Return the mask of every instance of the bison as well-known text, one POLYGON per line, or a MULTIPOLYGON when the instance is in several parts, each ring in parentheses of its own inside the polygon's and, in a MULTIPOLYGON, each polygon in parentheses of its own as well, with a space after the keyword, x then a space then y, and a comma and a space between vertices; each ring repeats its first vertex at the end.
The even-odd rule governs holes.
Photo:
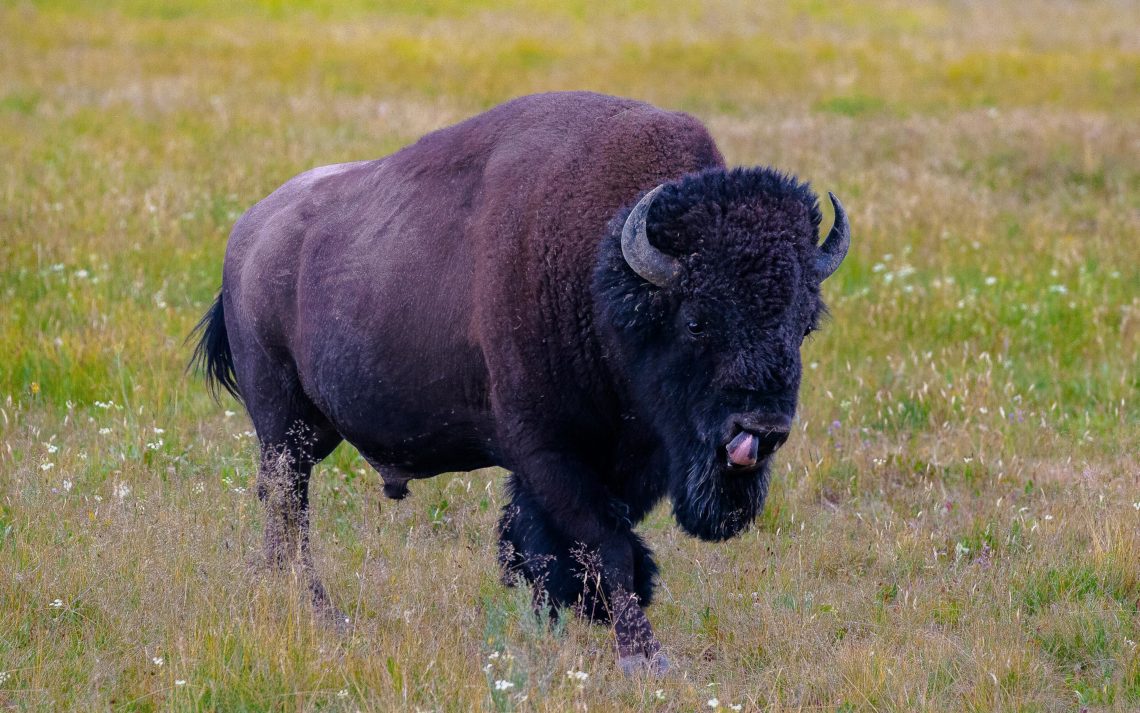
POLYGON ((747 528, 764 506, 772 457, 789 436, 801 378, 801 344, 826 312, 819 284, 836 270, 849 248, 849 221, 833 194, 834 224, 821 245, 819 200, 806 183, 767 167, 729 169, 707 129, 692 116, 585 91, 524 96, 432 134, 385 158, 315 168, 291 179, 237 220, 227 245, 220 294, 199 325, 195 359, 216 393, 219 385, 244 402, 261 445, 257 491, 266 508, 265 555, 277 567, 299 562, 318 609, 334 612, 309 556, 308 488, 311 470, 344 439, 380 473, 388 498, 404 498, 411 480, 490 466, 508 469, 507 502, 498 527, 499 559, 508 582, 523 578, 532 585, 538 606, 566 607, 614 628, 620 669, 661 671, 668 665, 643 610, 652 600, 658 567, 634 526, 666 496, 682 529, 704 540, 723 541, 747 528))

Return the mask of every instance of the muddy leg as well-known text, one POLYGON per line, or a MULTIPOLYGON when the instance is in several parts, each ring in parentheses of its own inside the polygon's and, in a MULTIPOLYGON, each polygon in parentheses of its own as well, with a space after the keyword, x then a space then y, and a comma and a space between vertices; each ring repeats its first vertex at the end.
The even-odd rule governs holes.
POLYGON ((303 578, 317 614, 340 627, 346 626, 349 620, 333 606, 313 564, 310 546, 310 523, 308 493, 309 480, 313 463, 296 449, 271 447, 263 450, 258 480, 258 495, 266 509, 264 540, 264 554, 266 566, 278 572, 293 568, 303 578))
POLYGON ((669 669, 669 661, 661 651, 661 646, 654 634, 652 628, 639 603, 637 595, 622 591, 613 592, 610 606, 618 653, 618 667, 627 675, 633 675, 639 672, 662 673, 669 669))
POLYGON ((599 623, 610 623, 614 628, 620 669, 627 674, 638 672, 660 673, 668 669, 668 663, 642 609, 651 600, 657 570, 648 547, 623 522, 602 520, 593 530, 579 526, 598 516, 598 508, 583 507, 573 516, 557 520, 550 516, 547 502, 535 495, 532 487, 513 474, 507 486, 512 500, 505 508, 499 524, 499 559, 508 583, 521 575, 534 586, 536 601, 573 609, 579 615, 599 623), (577 527, 577 532, 566 531, 577 527))

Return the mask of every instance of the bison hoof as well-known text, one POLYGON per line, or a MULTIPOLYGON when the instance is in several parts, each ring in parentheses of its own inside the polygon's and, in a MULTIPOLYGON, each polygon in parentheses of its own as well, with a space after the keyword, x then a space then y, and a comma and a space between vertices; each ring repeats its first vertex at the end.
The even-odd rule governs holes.
POLYGON ((670 667, 668 659, 663 653, 659 652, 650 657, 642 653, 618 657, 618 667, 625 676, 635 676, 643 674, 656 675, 661 675, 667 672, 670 667))
POLYGON ((315 608, 315 613, 319 622, 325 626, 333 630, 334 633, 340 636, 346 636, 352 633, 353 628, 351 619, 338 608, 331 605, 319 606, 315 608))

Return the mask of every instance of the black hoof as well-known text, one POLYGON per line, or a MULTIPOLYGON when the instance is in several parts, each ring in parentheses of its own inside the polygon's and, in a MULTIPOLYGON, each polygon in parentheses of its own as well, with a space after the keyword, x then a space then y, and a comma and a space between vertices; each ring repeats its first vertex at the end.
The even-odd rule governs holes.
POLYGON ((665 674, 670 669, 670 664, 666 656, 662 652, 658 652, 651 657, 647 657, 644 653, 622 656, 618 660, 618 666, 622 673, 627 676, 649 675, 656 676, 665 674))
POLYGON ((330 628, 339 636, 347 636, 352 633, 353 629, 351 618, 334 606, 330 605, 326 605, 315 609, 315 613, 322 624, 330 628))

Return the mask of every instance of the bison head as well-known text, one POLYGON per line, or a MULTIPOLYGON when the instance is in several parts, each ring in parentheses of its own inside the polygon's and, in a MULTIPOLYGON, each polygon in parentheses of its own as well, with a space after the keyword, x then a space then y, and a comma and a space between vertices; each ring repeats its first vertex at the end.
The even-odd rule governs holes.
POLYGON ((771 456, 788 438, 797 403, 801 374, 800 348, 806 336, 816 329, 825 310, 819 284, 838 267, 848 248, 848 224, 841 204, 832 196, 836 222, 822 245, 817 244, 821 218, 817 198, 807 185, 771 169, 706 170, 662 185, 645 194, 629 213, 616 218, 600 255, 593 287, 600 319, 607 326, 610 357, 624 377, 639 419, 647 423, 667 455, 669 491, 678 523, 689 533, 708 540, 726 539, 742 531, 760 511, 766 497, 771 456))

